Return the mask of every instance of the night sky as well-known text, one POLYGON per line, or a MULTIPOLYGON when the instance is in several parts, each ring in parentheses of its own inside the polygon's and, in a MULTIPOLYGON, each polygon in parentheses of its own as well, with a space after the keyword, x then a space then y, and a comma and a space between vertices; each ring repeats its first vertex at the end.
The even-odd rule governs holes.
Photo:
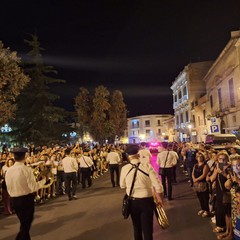
POLYGON ((57 104, 69 110, 74 110, 74 99, 77 95, 80 87, 86 87, 91 91, 99 85, 104 85, 110 90, 122 90, 129 112, 128 117, 146 114, 173 113, 171 84, 188 63, 193 62, 212 60, 216 59, 229 40, 231 31, 239 30, 240 24, 240 0, 178 0, 174 1, 164 0, 131 1, 105 0, 94 1, 88 0, 40 0, 1 0, 0 17, 0 38, 6 47, 16 51, 23 59, 29 49, 24 41, 31 34, 36 32, 44 49, 43 55, 45 64, 54 66, 58 73, 57 78, 66 80, 66 84, 50 88, 62 98, 57 104))

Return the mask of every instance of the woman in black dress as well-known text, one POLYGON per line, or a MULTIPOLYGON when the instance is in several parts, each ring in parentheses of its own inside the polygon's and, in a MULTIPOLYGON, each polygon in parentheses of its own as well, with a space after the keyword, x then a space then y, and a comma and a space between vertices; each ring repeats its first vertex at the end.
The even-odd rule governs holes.
POLYGON ((197 161, 193 169, 192 176, 194 186, 196 190, 196 193, 200 203, 201 209, 198 213, 199 216, 205 217, 209 216, 209 193, 208 186, 206 180, 207 175, 209 171, 209 168, 207 164, 206 163, 203 153, 197 153, 196 157, 197 161))

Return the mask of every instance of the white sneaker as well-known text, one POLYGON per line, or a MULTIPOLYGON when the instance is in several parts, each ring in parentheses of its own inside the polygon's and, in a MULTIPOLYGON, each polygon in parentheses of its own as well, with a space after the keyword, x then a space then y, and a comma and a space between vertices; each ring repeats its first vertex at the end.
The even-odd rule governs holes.
POLYGON ((214 223, 216 223, 216 219, 215 216, 211 218, 211 222, 214 223))
POLYGON ((199 217, 200 216, 204 213, 204 210, 200 210, 198 213, 199 217))

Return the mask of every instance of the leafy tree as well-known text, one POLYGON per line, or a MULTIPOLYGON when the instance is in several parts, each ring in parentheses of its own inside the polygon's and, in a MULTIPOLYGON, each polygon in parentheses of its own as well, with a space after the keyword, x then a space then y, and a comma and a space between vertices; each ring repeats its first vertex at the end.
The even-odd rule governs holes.
POLYGON ((82 87, 81 87, 77 96, 75 100, 75 107, 77 114, 77 116, 79 127, 78 126, 80 137, 83 138, 84 133, 88 132, 89 130, 89 126, 91 119, 91 107, 92 109, 91 97, 88 90, 86 88, 82 87))
POLYGON ((109 96, 110 94, 106 87, 102 86, 100 86, 95 89, 95 94, 93 100, 93 105, 92 120, 90 124, 90 133, 93 138, 100 143, 102 143, 107 139, 110 134, 112 126, 109 122, 109 107, 110 109, 109 96))
POLYGON ((49 84, 56 83, 61 83, 66 82, 52 77, 52 75, 57 73, 52 66, 45 66, 43 63, 43 59, 41 54, 42 48, 40 47, 40 43, 36 35, 31 35, 31 39, 24 41, 31 47, 31 51, 28 53, 29 59, 24 66, 25 71, 31 78, 31 80, 22 93, 19 95, 17 105, 16 120, 12 125, 15 129, 13 132, 16 137, 18 142, 33 142, 41 145, 59 141, 62 137, 62 133, 68 131, 68 127, 66 127, 65 120, 66 113, 64 109, 53 106, 53 102, 60 97, 49 92, 49 84))
POLYGON ((112 95, 111 97, 110 104, 111 106, 109 110, 109 115, 110 121, 113 125, 113 137, 117 136, 120 137, 124 135, 124 130, 126 129, 127 125, 127 111, 122 92, 118 90, 115 90, 112 95))
POLYGON ((9 120, 13 118, 16 107, 16 98, 20 93, 21 91, 29 81, 29 77, 23 73, 23 70, 19 67, 20 60, 17 56, 17 52, 10 52, 9 48, 5 48, 2 42, 0 40, 0 104, 0 124, 1 126, 9 120))

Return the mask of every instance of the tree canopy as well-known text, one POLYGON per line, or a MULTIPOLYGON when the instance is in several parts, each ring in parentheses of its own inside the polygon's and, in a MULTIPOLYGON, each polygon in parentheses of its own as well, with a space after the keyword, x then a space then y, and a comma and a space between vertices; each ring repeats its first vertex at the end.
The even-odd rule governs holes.
POLYGON ((16 109, 16 98, 29 81, 29 77, 25 74, 20 66, 19 67, 20 62, 20 58, 18 58, 16 52, 11 52, 9 48, 5 48, 2 42, 0 40, 0 104, 0 125, 4 124, 14 117, 14 113, 16 109))
POLYGON ((52 75, 57 73, 52 66, 44 66, 43 59, 41 53, 43 49, 40 47, 40 43, 36 35, 31 35, 31 39, 24 41, 32 48, 28 54, 29 58, 27 62, 24 63, 24 71, 31 77, 31 81, 27 84, 26 88, 22 91, 17 100, 17 108, 16 115, 17 117, 15 121, 10 124, 13 126, 13 132, 18 142, 32 142, 36 144, 46 144, 61 141, 63 133, 69 130, 65 122, 66 113, 64 109, 54 106, 53 103, 59 97, 49 92, 49 84, 56 83, 63 83, 66 81, 52 77, 52 75))
POLYGON ((77 112, 79 127, 81 134, 90 133, 90 134, 94 140, 100 143, 104 143, 106 139, 110 142, 114 142, 116 136, 122 137, 127 126, 127 115, 126 106, 121 91, 115 90, 112 95, 107 88, 101 85, 95 88, 94 96, 91 96, 88 90, 84 88, 80 88, 79 93, 75 100, 75 108, 77 112))

